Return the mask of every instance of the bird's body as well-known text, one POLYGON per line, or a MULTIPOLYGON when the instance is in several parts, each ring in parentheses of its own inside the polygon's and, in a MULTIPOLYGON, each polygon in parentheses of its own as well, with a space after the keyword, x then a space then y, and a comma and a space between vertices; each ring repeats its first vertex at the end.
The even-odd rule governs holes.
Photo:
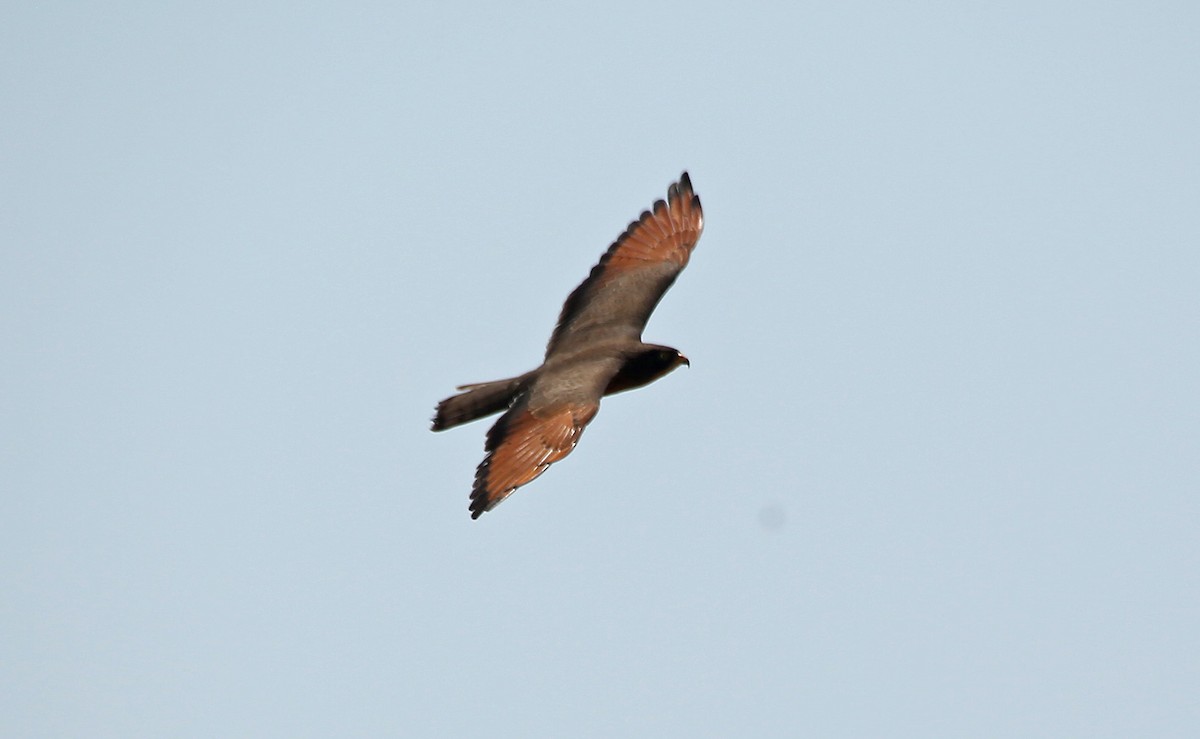
POLYGON ((703 229, 702 209, 686 172, 669 188, 667 201, 657 201, 614 242, 588 276, 567 298, 541 367, 518 377, 460 387, 461 393, 439 402, 432 426, 436 432, 505 410, 487 436, 486 457, 477 469, 470 507, 473 519, 495 506, 516 489, 538 477, 549 465, 571 453, 587 423, 596 415, 601 397, 646 385, 689 361, 677 349, 643 342, 640 337, 650 314, 686 264, 703 229))

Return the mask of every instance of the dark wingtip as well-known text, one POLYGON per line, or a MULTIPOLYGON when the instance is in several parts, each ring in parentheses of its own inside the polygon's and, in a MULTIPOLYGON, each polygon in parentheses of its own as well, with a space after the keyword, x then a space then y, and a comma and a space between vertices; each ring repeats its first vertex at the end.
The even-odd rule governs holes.
POLYGON ((469 509, 472 520, 478 519, 481 515, 489 510, 494 506, 489 505, 487 492, 481 488, 476 487, 472 492, 468 509, 469 509))
MULTIPOLYGON (((490 467, 490 454, 481 462, 477 468, 470 496, 469 510, 472 520, 478 519, 482 514, 490 509, 487 487, 487 478, 490 467)), ((486 450, 490 452, 494 445, 492 438, 495 426, 488 432, 488 443, 484 445, 486 450)))
POLYGON ((470 502, 468 507, 472 520, 478 519, 487 509, 486 500, 486 496, 480 494, 480 490, 473 490, 471 496, 470 502))
POLYGON ((680 191, 686 195, 690 195, 691 203, 693 208, 703 213, 699 196, 695 194, 689 174, 685 169, 681 175, 679 181, 679 185, 680 191))

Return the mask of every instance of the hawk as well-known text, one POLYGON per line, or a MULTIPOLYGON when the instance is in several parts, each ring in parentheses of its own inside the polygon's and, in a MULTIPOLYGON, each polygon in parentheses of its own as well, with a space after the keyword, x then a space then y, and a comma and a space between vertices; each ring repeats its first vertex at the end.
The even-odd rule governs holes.
POLYGON ((607 250, 585 280, 567 297, 540 367, 517 377, 458 387, 461 392, 438 403, 431 430, 440 431, 503 411, 486 436, 485 457, 476 471, 469 507, 473 520, 490 510, 519 488, 541 475, 550 465, 566 457, 576 446, 586 425, 595 417, 602 397, 643 386, 690 362, 678 349, 643 342, 640 336, 653 310, 687 264, 704 227, 701 204, 686 171, 668 190, 667 199, 657 201, 625 230, 607 250))

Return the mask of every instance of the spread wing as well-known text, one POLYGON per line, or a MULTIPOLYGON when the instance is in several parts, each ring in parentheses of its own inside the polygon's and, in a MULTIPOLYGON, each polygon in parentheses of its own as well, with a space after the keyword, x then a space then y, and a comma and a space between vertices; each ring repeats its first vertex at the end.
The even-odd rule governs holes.
POLYGON ((477 469, 471 496, 470 510, 473 519, 493 508, 518 488, 537 478, 552 464, 566 457, 578 442, 585 427, 597 413, 604 389, 619 370, 622 362, 618 356, 587 359, 543 367, 536 378, 488 432, 485 446, 486 456, 477 469))
POLYGON ((689 176, 685 171, 679 181, 669 187, 667 200, 658 200, 651 210, 643 212, 609 248, 585 280, 568 296, 547 348, 546 358, 557 352, 568 353, 585 345, 612 338, 639 339, 649 317, 663 295, 686 265, 703 229, 703 215, 699 197, 694 194, 689 176))

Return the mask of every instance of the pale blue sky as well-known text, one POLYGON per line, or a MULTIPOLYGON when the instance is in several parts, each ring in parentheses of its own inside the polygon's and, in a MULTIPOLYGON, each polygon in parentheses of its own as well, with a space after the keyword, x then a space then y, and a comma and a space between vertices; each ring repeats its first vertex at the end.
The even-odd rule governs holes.
POLYGON ((1200 732, 1200 64, 1200 11, 1194 3, 1037 3, 961 3, 462 5, 350 4, 12 4, 0 13, 0 588, 0 735, 62 737, 548 736, 556 737, 1184 737, 1200 732), (467 496, 489 422, 432 435, 428 415, 457 384, 512 375, 536 365, 562 301, 617 234, 687 168, 706 207, 707 233, 645 335, 685 351, 693 364, 646 389, 609 399, 574 455, 479 521, 468 519, 467 496))

